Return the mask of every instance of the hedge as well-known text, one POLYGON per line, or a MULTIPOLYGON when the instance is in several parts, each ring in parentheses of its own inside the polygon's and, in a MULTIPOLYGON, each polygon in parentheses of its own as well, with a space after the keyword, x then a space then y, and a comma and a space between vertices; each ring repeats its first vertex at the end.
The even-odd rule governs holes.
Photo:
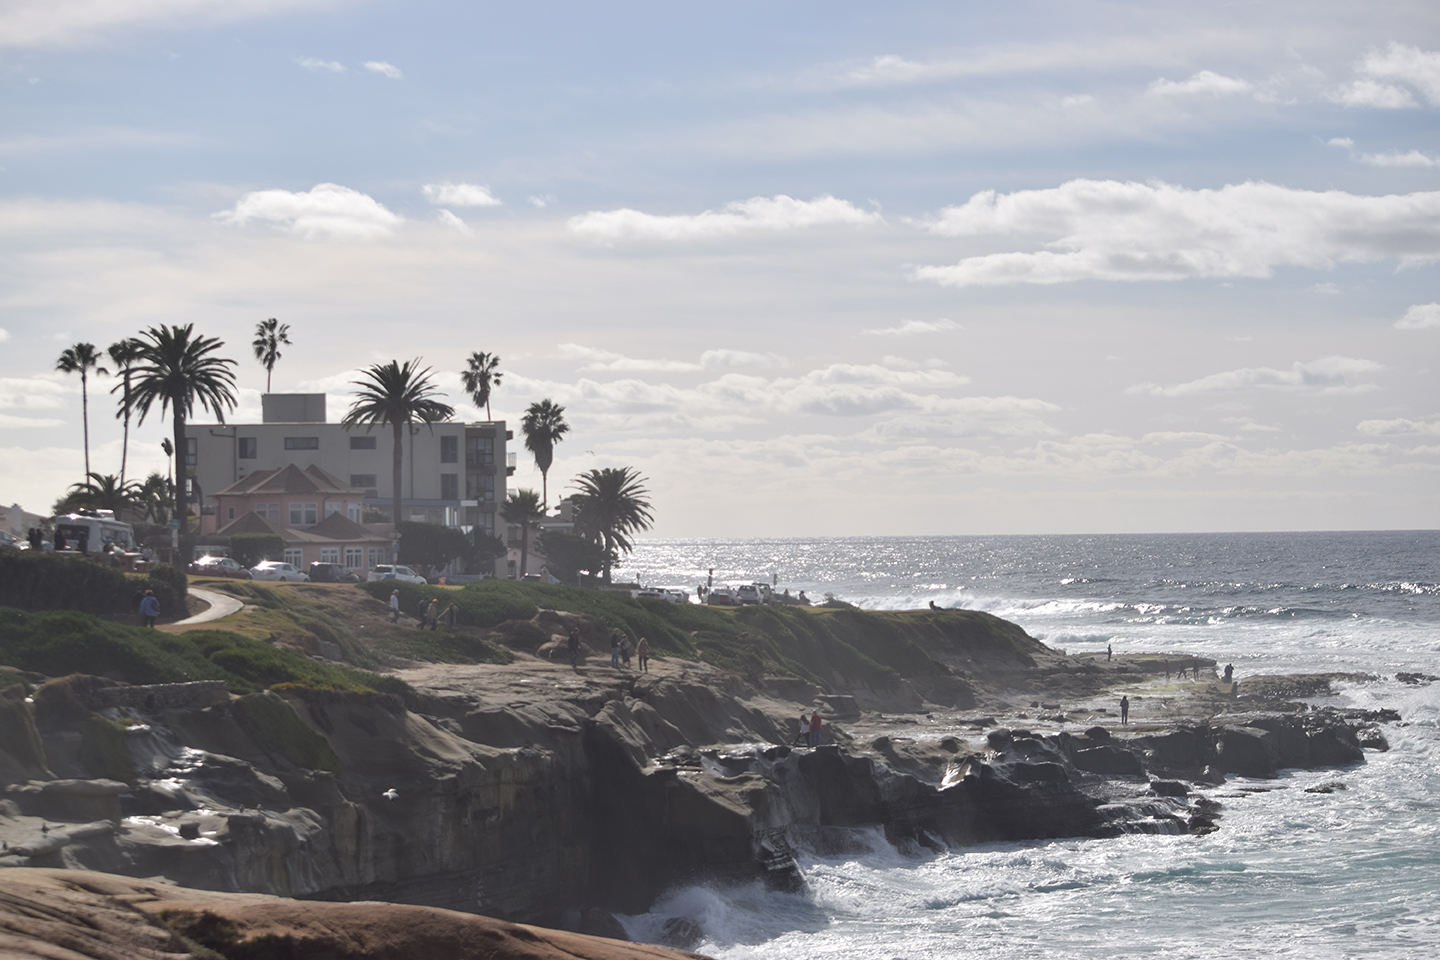
POLYGON ((155 566, 149 576, 127 575, 118 570, 76 555, 33 551, 0 551, 0 605, 30 610, 72 610, 101 615, 135 614, 145 590, 152 590, 160 603, 162 616, 183 616, 186 610, 184 600, 189 586, 185 573, 165 565, 155 566))

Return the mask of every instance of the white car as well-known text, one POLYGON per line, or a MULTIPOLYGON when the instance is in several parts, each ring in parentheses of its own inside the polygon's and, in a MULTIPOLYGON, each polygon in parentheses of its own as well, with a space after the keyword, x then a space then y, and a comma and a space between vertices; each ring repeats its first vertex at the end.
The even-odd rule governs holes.
POLYGON ((417 574, 409 567, 402 565, 378 564, 369 573, 367 578, 369 582, 392 580, 424 585, 428 582, 425 578, 417 574))
POLYGON ((305 582, 309 580, 308 574, 293 564, 276 561, 262 561, 249 570, 253 579, 257 581, 305 582))
POLYGON ((639 590, 636 596, 639 599, 647 599, 660 600, 672 603, 677 603, 682 602, 675 592, 661 587, 647 587, 639 590))

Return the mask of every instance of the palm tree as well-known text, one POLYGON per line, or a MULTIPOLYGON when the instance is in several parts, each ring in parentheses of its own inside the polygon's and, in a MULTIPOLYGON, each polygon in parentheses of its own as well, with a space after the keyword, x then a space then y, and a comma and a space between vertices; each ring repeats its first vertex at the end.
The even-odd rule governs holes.
POLYGON ((632 535, 651 527, 653 521, 644 480, 633 467, 592 469, 582 473, 575 483, 579 491, 571 498, 577 513, 577 526, 582 534, 602 543, 605 549, 603 582, 608 585, 611 581, 611 565, 621 551, 628 553, 633 549, 632 535))
POLYGON ((542 490, 541 505, 543 510, 548 508, 548 470, 553 462, 554 446, 570 429, 563 416, 565 408, 546 398, 529 406, 522 420, 522 429, 525 435, 525 447, 533 453, 537 467, 542 471, 542 490))
POLYGON ((131 387, 132 369, 139 357, 140 342, 134 338, 125 338, 107 347, 107 353, 115 368, 115 373, 123 379, 110 393, 121 392, 121 404, 116 416, 124 421, 120 483, 124 485, 128 455, 128 435, 133 403, 131 387))
POLYGON ((58 371, 66 373, 79 373, 82 381, 82 420, 86 477, 90 475, 90 465, 88 443, 88 374, 92 368, 97 375, 107 374, 107 370, 99 365, 101 355, 93 344, 80 342, 63 351, 55 366, 58 371))
POLYGON ((545 517, 545 512, 534 489, 520 489, 511 494, 500 510, 501 516, 507 523, 519 525, 522 531, 522 557, 517 579, 523 579, 528 561, 529 532, 532 526, 545 517))
POLYGON ((139 488, 137 495, 137 506, 143 511, 142 518, 145 522, 152 522, 163 525, 169 522, 167 504, 174 501, 172 483, 165 477, 155 471, 150 474, 139 488))
POLYGON ((255 338, 252 344, 255 356, 267 370, 267 380, 266 393, 270 393, 272 369, 281 357, 279 346, 292 344, 288 336, 289 324, 279 324, 276 318, 271 318, 257 324, 255 338))
POLYGON ((501 385, 503 375, 498 369, 500 357, 484 352, 473 352, 469 358, 467 369, 461 372, 462 386, 478 407, 484 406, 487 420, 492 419, 490 411, 490 397, 492 390, 501 385))
POLYGON ((126 483, 115 476, 91 473, 86 483, 73 484, 67 499, 70 504, 93 509, 107 509, 113 511, 118 519, 124 519, 123 515, 126 511, 137 510, 141 505, 142 486, 134 481, 126 483))
MULTIPOLYGON (((197 405, 212 412, 223 425, 225 411, 235 407, 233 360, 213 355, 224 344, 219 339, 194 335, 194 324, 151 327, 142 334, 131 401, 139 414, 137 422, 142 423, 155 402, 159 400, 161 417, 169 409, 173 422, 173 453, 180 458, 188 448, 186 441, 186 423, 197 405)), ((175 515, 181 535, 187 534, 188 513, 186 499, 187 490, 185 464, 182 460, 175 463, 173 490, 175 515)))
POLYGON ((431 368, 419 370, 419 359, 402 364, 393 360, 386 364, 376 364, 361 372, 361 379, 353 382, 358 388, 357 399, 341 423, 347 428, 364 424, 368 430, 375 425, 391 425, 394 437, 393 461, 392 522, 398 525, 401 521, 402 446, 404 429, 411 423, 420 422, 431 424, 448 419, 454 414, 453 408, 434 399, 438 392, 431 377, 431 368))

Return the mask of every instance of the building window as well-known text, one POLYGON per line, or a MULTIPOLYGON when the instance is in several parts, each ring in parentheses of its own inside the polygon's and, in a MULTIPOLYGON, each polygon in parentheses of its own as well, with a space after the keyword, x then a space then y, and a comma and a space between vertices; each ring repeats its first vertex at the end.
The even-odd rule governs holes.
POLYGON ((319 437, 286 437, 284 443, 286 450, 318 450, 320 446, 319 437))
POLYGON ((197 462, 197 448, 198 440, 194 437, 188 437, 186 440, 185 462, 187 466, 195 466, 197 462))
POLYGON ((297 567, 303 567, 303 551, 299 548, 284 548, 283 561, 297 567))
POLYGON ((361 567, 363 563, 363 552, 362 548, 356 547, 345 547, 345 566, 349 569, 357 569, 361 567))
POLYGON ((343 502, 325 502, 324 514, 327 518, 332 515, 344 511, 346 504, 343 502))
POLYGON ((320 562, 325 563, 333 563, 338 564, 340 559, 340 552, 338 547, 322 547, 320 550, 320 562))
POLYGON ((355 450, 377 450, 377 437, 373 436, 350 436, 350 449, 355 450))
POLYGON ((239 459, 256 459, 258 455, 258 442, 256 437, 240 437, 237 442, 239 459))
POLYGON ((349 520, 356 523, 360 523, 362 514, 360 504, 351 503, 347 505, 347 515, 349 520))
POLYGON ((235 508, 232 506, 227 508, 227 520, 232 521, 235 519, 235 508))
POLYGON ((373 474, 352 474, 350 477, 350 486, 361 489, 374 488, 377 486, 377 475, 373 474))
POLYGON ((467 476, 467 499, 482 501, 493 501, 495 497, 495 478, 493 474, 472 474, 467 476))
POLYGON ((441 474, 440 479, 440 500, 459 500, 459 486, 457 474, 441 474))
POLYGON ((494 437, 467 437, 466 444, 466 459, 467 467, 477 467, 490 465, 494 464, 494 437))
POLYGON ((389 550, 385 548, 371 547, 368 550, 368 565, 372 568, 382 563, 388 563, 388 558, 389 550))
POLYGON ((280 505, 277 503, 256 503, 252 508, 257 515, 267 520, 275 523, 279 523, 281 519, 280 514, 280 505))
POLYGON ((289 526, 296 526, 315 525, 317 521, 317 504, 313 502, 291 502, 289 506, 289 526))
POLYGON ((484 534, 493 536, 495 532, 495 513, 481 513, 479 517, 479 526, 484 534))
POLYGON ((440 438, 440 459, 442 463, 458 463, 458 437, 453 435, 442 435, 440 438))

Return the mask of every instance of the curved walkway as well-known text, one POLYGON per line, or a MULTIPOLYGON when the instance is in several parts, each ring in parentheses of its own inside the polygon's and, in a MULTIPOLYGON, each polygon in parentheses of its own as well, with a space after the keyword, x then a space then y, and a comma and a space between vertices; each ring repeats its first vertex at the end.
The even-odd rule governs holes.
POLYGON ((208 609, 186 619, 172 623, 171 626, 188 626, 212 622, 238 612, 244 605, 240 599, 221 593, 190 585, 189 594, 211 605, 208 609))

